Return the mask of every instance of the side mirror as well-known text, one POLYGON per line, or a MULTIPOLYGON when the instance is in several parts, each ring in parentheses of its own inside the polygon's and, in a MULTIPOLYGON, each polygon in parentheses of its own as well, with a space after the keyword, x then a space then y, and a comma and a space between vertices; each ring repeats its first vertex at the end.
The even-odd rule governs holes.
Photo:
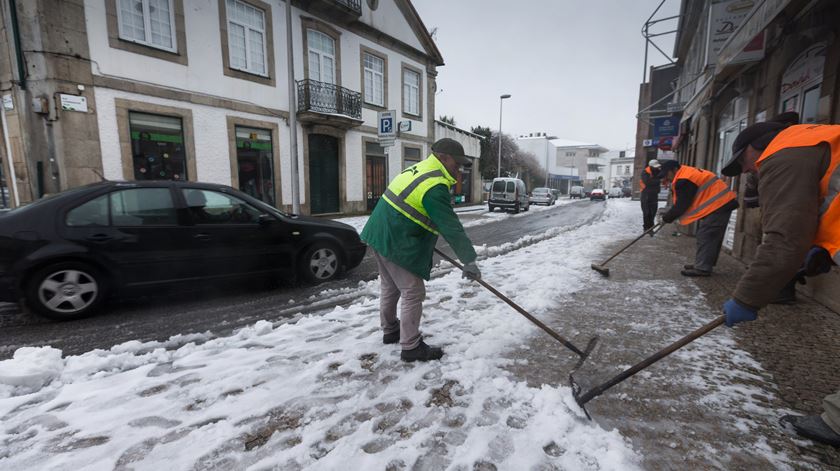
POLYGON ((260 226, 268 226, 272 224, 275 220, 271 215, 267 214, 263 213, 265 214, 261 214, 258 218, 258 222, 260 226))

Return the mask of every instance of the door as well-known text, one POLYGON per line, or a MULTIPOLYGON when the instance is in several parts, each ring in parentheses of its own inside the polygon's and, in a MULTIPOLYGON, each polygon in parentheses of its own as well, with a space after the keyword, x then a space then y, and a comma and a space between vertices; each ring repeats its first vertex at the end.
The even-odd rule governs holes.
POLYGON ((339 170, 338 139, 334 137, 320 134, 309 134, 309 173, 311 212, 313 214, 338 213, 340 209, 339 192, 339 170))
POLYGON ((386 161, 384 157, 367 156, 366 161, 366 186, 367 208, 370 212, 374 208, 384 192, 387 184, 386 177, 386 161))
POLYGON ((191 256, 188 228, 181 223, 169 187, 145 187, 120 189, 90 200, 69 210, 66 214, 62 231, 67 239, 87 248, 91 255, 104 262, 112 268, 122 284, 129 286, 136 286, 177 280, 197 276, 200 272, 199 261, 191 256))
POLYGON ((263 213, 260 209, 235 195, 216 190, 192 188, 181 188, 191 223, 191 237, 195 254, 203 261, 203 277, 222 277, 258 273, 293 270, 293 262, 290 232, 287 225, 272 215, 263 213))

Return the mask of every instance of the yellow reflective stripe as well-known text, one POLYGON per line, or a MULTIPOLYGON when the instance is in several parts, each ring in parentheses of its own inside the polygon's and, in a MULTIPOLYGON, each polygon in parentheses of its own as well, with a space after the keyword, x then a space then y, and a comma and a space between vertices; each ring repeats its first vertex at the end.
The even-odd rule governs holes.
POLYGON ((412 219, 425 229, 435 234, 438 234, 437 228, 430 218, 420 213, 417 209, 413 207, 404 200, 394 193, 390 189, 386 189, 383 195, 387 201, 412 219))
POLYGON ((425 181, 431 178, 438 177, 444 177, 443 173, 439 170, 435 170, 422 174, 417 177, 404 188, 400 193, 399 197, 404 200, 421 184, 425 181))

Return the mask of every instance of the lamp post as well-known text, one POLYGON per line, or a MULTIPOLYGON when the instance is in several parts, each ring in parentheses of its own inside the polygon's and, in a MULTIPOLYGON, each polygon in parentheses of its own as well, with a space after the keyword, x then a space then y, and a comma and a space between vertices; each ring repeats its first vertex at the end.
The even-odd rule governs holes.
POLYGON ((498 156, 497 177, 501 177, 501 164, 502 142, 502 108, 503 100, 511 97, 511 94, 504 94, 500 96, 500 120, 498 140, 498 156))

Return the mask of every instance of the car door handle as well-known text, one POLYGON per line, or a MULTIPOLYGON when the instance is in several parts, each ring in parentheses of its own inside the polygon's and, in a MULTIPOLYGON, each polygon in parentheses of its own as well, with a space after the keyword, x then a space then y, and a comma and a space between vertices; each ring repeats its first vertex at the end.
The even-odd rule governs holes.
POLYGON ((109 241, 113 239, 113 237, 106 234, 98 233, 100 234, 95 234, 87 237, 86 239, 89 241, 96 242, 105 242, 109 241))
POLYGON ((194 239, 202 241, 207 241, 211 240, 211 239, 210 235, 201 233, 199 234, 195 234, 193 237, 194 239))

